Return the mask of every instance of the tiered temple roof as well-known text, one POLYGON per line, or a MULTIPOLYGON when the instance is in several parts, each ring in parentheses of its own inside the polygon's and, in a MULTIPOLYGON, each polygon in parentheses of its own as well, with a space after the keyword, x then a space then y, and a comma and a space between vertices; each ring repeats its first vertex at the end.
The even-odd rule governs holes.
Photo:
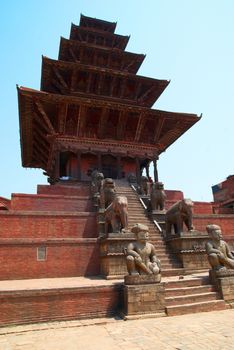
POLYGON ((136 74, 145 56, 124 51, 130 37, 114 34, 116 23, 95 19, 81 15, 79 26, 72 24, 69 40, 62 38, 60 43, 59 60, 54 60, 43 56, 42 63, 41 91, 34 90, 22 87, 18 88, 22 158, 23 167, 29 167, 42 168, 52 177, 59 152, 70 149, 74 152, 82 152, 107 153, 123 157, 138 157, 142 165, 146 160, 152 160, 167 148, 200 119, 196 114, 175 113, 152 109, 150 108, 170 82, 166 80, 159 80, 137 75, 136 74))

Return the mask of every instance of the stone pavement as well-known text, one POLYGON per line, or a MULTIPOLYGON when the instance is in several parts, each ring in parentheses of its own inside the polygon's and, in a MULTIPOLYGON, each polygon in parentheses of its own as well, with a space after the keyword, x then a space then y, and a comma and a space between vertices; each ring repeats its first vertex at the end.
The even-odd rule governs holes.
POLYGON ((55 322, 21 326, 15 326, 0 328, 0 350, 124 350, 214 350, 229 350, 234 349, 234 309, 230 309, 223 311, 217 311, 200 313, 170 317, 164 317, 152 319, 145 319, 129 321, 125 321, 115 318, 77 321, 55 322))

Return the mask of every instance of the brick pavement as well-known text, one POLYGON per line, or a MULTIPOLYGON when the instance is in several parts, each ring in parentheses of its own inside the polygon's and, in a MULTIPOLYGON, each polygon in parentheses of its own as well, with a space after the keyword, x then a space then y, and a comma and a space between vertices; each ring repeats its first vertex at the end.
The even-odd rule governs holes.
POLYGON ((47 323, 21 326, 15 326, 0 328, 0 350, 91 350, 154 350, 229 350, 234 348, 234 308, 229 310, 208 312, 171 317, 164 317, 153 319, 145 319, 129 321, 123 321, 119 319, 103 319, 47 323))

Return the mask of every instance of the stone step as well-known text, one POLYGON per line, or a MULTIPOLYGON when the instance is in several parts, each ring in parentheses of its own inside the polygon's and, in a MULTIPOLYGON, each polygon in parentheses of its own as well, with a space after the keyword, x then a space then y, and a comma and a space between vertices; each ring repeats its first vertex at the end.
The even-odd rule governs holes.
POLYGON ((192 294, 168 297, 165 298, 166 306, 180 305, 197 303, 202 302, 221 299, 217 292, 206 292, 208 293, 192 294))
POLYGON ((178 263, 174 263, 168 264, 170 263, 165 263, 163 264, 162 262, 161 267, 162 271, 163 271, 171 269, 180 269, 181 267, 182 266, 178 263))
POLYGON ((172 297, 185 295, 198 294, 212 292, 216 291, 215 290, 214 286, 210 285, 200 285, 198 286, 187 287, 181 288, 166 288, 165 291, 165 296, 168 297, 172 297))
POLYGON ((163 277, 169 277, 181 275, 184 275, 185 271, 182 267, 178 268, 174 268, 162 269, 162 272, 161 273, 163 277))
POLYGON ((166 263, 171 264, 177 263, 177 262, 176 260, 165 255, 161 257, 156 253, 157 256, 160 260, 162 264, 166 263))
MULTIPOLYGON (((209 279, 207 275, 206 277, 200 278, 202 277, 197 278, 185 279, 177 280, 167 281, 165 287, 166 289, 179 288, 192 287, 205 285, 209 285, 209 279)), ((179 277, 179 274, 178 275, 179 277)))
POLYGON ((168 316, 173 316, 185 314, 203 312, 219 310, 225 310, 226 306, 224 300, 210 300, 212 301, 208 301, 196 303, 192 303, 181 305, 175 305, 166 307, 166 312, 168 316))

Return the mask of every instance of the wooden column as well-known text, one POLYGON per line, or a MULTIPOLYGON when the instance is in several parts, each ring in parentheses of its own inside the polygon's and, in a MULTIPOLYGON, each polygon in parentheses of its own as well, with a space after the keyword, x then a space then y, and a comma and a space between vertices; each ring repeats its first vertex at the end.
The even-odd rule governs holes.
POLYGON ((118 155, 117 158, 117 178, 120 179, 122 178, 121 163, 121 156, 118 155))
POLYGON ((55 158, 55 168, 54 172, 55 180, 59 180, 60 176, 60 151, 56 151, 55 158))
POLYGON ((77 153, 77 180, 80 181, 81 179, 81 153, 79 150, 77 153))
POLYGON ((98 162, 98 169, 101 173, 102 171, 102 162, 101 153, 99 153, 97 154, 98 162))
POLYGON ((154 173, 154 182, 158 182, 158 175, 157 164, 158 156, 157 156, 153 159, 154 173))
POLYGON ((141 171, 140 170, 140 161, 138 157, 136 157, 136 175, 137 183, 140 184, 141 171))
POLYGON ((150 164, 149 161, 146 165, 145 170, 146 168, 146 175, 148 178, 148 180, 150 176, 149 173, 149 168, 150 164))

